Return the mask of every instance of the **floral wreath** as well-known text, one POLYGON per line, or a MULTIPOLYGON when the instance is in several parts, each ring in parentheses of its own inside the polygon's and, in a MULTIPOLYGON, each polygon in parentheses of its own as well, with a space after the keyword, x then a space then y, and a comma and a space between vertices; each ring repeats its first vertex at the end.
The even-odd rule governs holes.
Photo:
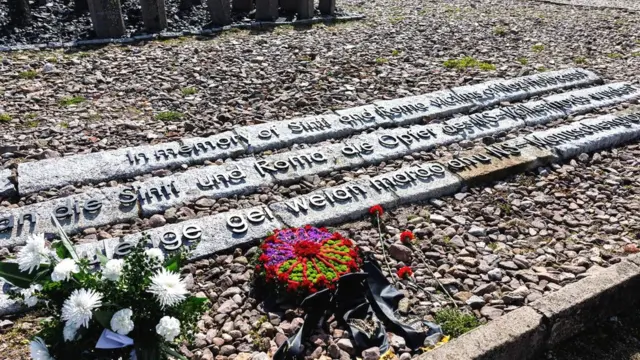
POLYGON ((295 292, 303 296, 316 292, 324 288, 334 288, 339 277, 344 274, 359 271, 361 263, 358 247, 349 239, 336 232, 332 233, 325 228, 317 228, 307 225, 301 228, 277 229, 263 241, 260 247, 263 253, 259 256, 256 268, 256 275, 267 283, 271 284, 276 283, 278 291, 295 292))

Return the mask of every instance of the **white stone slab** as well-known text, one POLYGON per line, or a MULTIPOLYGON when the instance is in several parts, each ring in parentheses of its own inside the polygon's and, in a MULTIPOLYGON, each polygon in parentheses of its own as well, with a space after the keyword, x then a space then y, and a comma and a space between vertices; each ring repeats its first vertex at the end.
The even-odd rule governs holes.
POLYGON ((0 170, 0 198, 7 198, 15 194, 15 187, 13 183, 8 179, 12 174, 11 170, 7 169, 3 169, 5 170, 0 170))
POLYGON ((565 93, 549 96, 544 99, 549 105, 552 108, 565 111, 568 115, 573 113, 573 115, 587 113, 597 108, 605 107, 640 98, 640 87, 624 82, 614 83, 601 86, 583 89, 574 91, 569 94, 565 93))
POLYGON ((371 178, 352 181, 342 185, 320 190, 269 206, 275 215, 281 219, 287 226, 296 227, 307 224, 316 225, 331 225, 359 218, 366 214, 370 207, 377 204, 388 207, 394 207, 402 203, 415 202, 456 192, 461 186, 461 180, 438 163, 430 163, 417 167, 411 167, 371 178))
POLYGON ((103 226, 114 223, 125 222, 139 218, 138 204, 124 205, 119 201, 119 195, 122 188, 107 188, 99 190, 95 190, 63 198, 46 201, 0 212, 0 247, 10 247, 23 244, 30 235, 36 233, 57 233, 56 229, 51 219, 52 215, 58 210, 60 224, 68 234, 74 234, 86 228, 103 226), (35 225, 30 221, 26 214, 32 214, 35 219, 35 225), (70 217, 60 217, 70 209, 70 217), (7 228, 10 222, 14 225, 10 229, 7 228))
POLYGON ((163 168, 174 168, 184 164, 200 163, 207 160, 231 157, 246 153, 245 143, 232 132, 226 132, 207 138, 196 138, 184 139, 184 143, 174 142, 86 154, 22 163, 18 164, 18 191, 22 195, 66 185, 80 183, 95 183, 118 178, 129 178, 163 168))
POLYGON ((523 137, 524 141, 541 148, 547 148, 555 150, 561 158, 566 159, 574 157, 582 153, 592 152, 622 144, 640 138, 640 113, 632 113, 625 115, 606 115, 595 118, 578 121, 568 125, 544 131, 531 133, 523 137))
POLYGON ((163 212, 171 207, 189 202, 193 202, 203 197, 216 198, 228 197, 255 192, 261 186, 267 186, 274 182, 271 177, 264 178, 259 176, 254 166, 255 159, 247 158, 218 165, 203 167, 161 178, 153 178, 147 181, 133 184, 139 197, 142 215, 146 217, 163 212))
POLYGON ((281 121, 269 122, 261 124, 236 128, 234 132, 248 139, 248 149, 250 153, 257 153, 265 150, 281 148, 289 146, 295 143, 316 143, 331 138, 338 138, 346 136, 353 133, 353 127, 340 121, 340 117, 334 114, 325 115, 314 116, 281 121))
POLYGON ((481 84, 464 86, 428 94, 387 101, 380 101, 366 106, 336 111, 337 115, 318 116, 242 127, 206 138, 183 139, 183 143, 174 142, 44 160, 18 164, 18 192, 23 195, 64 185, 80 183, 95 183, 118 178, 129 178, 163 168, 171 168, 186 164, 192 164, 285 146, 295 143, 309 143, 356 133, 363 130, 383 126, 393 126, 414 123, 424 118, 433 118, 472 111, 504 101, 518 100, 541 93, 569 87, 587 85, 602 81, 594 73, 581 69, 569 69, 507 80, 496 80, 481 84))

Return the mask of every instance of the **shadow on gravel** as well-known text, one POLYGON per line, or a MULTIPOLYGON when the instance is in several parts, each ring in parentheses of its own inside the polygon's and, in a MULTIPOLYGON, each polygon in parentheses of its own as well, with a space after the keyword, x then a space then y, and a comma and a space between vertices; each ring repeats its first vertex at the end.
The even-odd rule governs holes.
POLYGON ((605 322, 597 324, 588 331, 574 338, 570 339, 537 359, 535 360, 640 360, 640 310, 636 310, 632 313, 612 318, 605 322))

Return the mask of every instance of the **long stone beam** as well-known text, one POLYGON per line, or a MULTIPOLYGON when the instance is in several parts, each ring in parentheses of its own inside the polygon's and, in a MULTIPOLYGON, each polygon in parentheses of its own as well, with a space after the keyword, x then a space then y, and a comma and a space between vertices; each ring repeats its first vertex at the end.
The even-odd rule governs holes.
POLYGON ((184 164, 200 164, 207 160, 215 160, 238 156, 286 146, 296 143, 311 143, 333 138, 344 137, 371 128, 405 125, 419 122, 424 118, 439 118, 458 113, 466 113, 507 101, 516 101, 552 91, 598 83, 602 81, 595 73, 582 69, 568 69, 506 80, 495 80, 475 85, 458 87, 422 95, 393 100, 375 102, 369 105, 337 111, 333 114, 292 119, 242 127, 205 138, 187 138, 180 141, 106 151, 18 164, 18 192, 23 195, 70 184, 103 182, 113 179, 130 178, 159 169, 179 167, 184 164))
POLYGON ((73 234, 89 227, 96 227, 153 215, 188 202, 193 202, 203 197, 217 198, 254 193, 261 186, 294 183, 309 175, 321 175, 333 171, 360 167, 402 157, 409 154, 430 149, 466 139, 474 139, 529 125, 541 124, 570 115, 580 114, 598 108, 640 97, 640 89, 626 83, 615 83, 551 96, 545 99, 487 111, 483 113, 460 117, 440 124, 414 125, 407 128, 383 129, 351 138, 342 142, 276 154, 257 159, 252 157, 228 162, 224 164, 194 169, 162 178, 153 178, 145 182, 100 189, 30 205, 0 214, 0 246, 20 245, 30 233, 51 232, 56 229, 50 218, 53 213, 68 233, 73 234))
MULTIPOLYGON (((354 180, 341 185, 319 190, 267 206, 263 205, 241 210, 236 210, 165 226, 141 233, 75 246, 79 254, 88 258, 97 265, 98 261, 94 254, 100 252, 110 258, 125 256, 137 242, 149 237, 150 246, 157 247, 166 252, 172 252, 184 246, 192 246, 191 259, 209 256, 217 252, 257 242, 275 228, 309 225, 326 226, 341 223, 364 216, 371 205, 380 204, 388 208, 452 194, 462 187, 546 165, 552 162, 569 159, 579 153, 596 151, 640 139, 640 111, 621 115, 609 115, 583 120, 548 130, 535 132, 510 141, 486 147, 481 152, 468 152, 461 156, 440 162, 428 162, 372 177, 354 180)), ((0 292, 0 315, 20 310, 15 304, 0 292)))
POLYGON ((132 246, 146 234, 150 237, 151 245, 168 252, 190 245, 195 246, 191 254, 194 259, 208 256, 217 252, 256 242, 275 228, 301 226, 306 224, 328 226, 363 217, 371 205, 378 204, 391 208, 400 205, 453 194, 463 186, 473 185, 481 181, 492 180, 567 159, 583 152, 592 152, 640 139, 640 112, 619 115, 607 115, 579 121, 545 131, 534 132, 503 143, 485 147, 482 151, 465 153, 461 156, 440 162, 428 162, 369 178, 353 180, 338 186, 322 189, 281 202, 228 212, 168 225, 141 233, 75 246, 78 251, 89 258, 98 251, 111 258, 126 255, 132 246))

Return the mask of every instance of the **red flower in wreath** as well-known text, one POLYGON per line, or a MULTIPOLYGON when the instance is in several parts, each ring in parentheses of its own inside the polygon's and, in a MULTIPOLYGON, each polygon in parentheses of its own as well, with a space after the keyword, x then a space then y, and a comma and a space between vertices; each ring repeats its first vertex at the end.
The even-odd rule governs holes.
POLYGON ((403 266, 405 267, 400 268, 397 273, 397 276, 402 279, 408 278, 413 275, 413 273, 412 269, 408 266, 403 266))
POLYGON ((412 231, 406 230, 400 234, 400 241, 404 244, 410 244, 414 241, 415 237, 415 236, 412 231))
POLYGON ((382 216, 384 212, 382 207, 379 205, 373 205, 369 210, 369 214, 371 214, 373 216, 382 216))

